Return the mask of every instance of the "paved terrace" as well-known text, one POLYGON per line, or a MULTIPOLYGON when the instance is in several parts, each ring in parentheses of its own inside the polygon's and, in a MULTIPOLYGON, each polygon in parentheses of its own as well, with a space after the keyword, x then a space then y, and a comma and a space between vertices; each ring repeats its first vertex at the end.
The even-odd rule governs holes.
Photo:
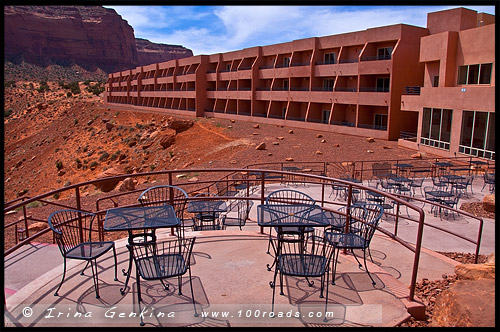
MULTIPOLYGON (((334 327, 383 326, 396 326, 410 317, 408 309, 422 310, 417 303, 407 301, 414 257, 414 253, 377 230, 370 246, 374 264, 367 258, 368 267, 377 284, 373 287, 364 269, 359 269, 353 256, 340 254, 335 285, 329 285, 328 322, 323 323, 324 299, 319 298, 319 279, 315 279, 314 287, 309 287, 304 278, 284 277, 284 296, 276 289, 275 314, 283 313, 283 317, 270 318, 272 291, 268 283, 273 280, 274 270, 267 271, 266 264, 271 263, 273 258, 267 254, 268 235, 260 233, 254 204, 249 221, 242 231, 236 228, 220 231, 186 232, 187 237, 196 236, 192 259, 193 288, 199 316, 194 318, 187 273, 183 279, 183 295, 177 295, 177 278, 168 279, 169 291, 165 291, 158 281, 141 281, 143 300, 142 307, 146 326, 217 326, 330 326, 334 327)), ((32 243, 21 248, 6 258, 4 287, 6 295, 5 321, 7 326, 139 326, 139 317, 128 317, 134 312, 138 313, 135 272, 133 273, 125 295, 119 294, 125 278, 120 271, 128 266, 128 254, 125 238, 116 241, 118 260, 118 281, 114 281, 113 257, 109 253, 98 259, 100 299, 95 298, 90 267, 83 276, 79 274, 85 264, 69 259, 66 277, 57 298, 53 294, 62 277, 62 258, 56 245, 32 243), (74 318, 75 312, 82 312, 82 317, 74 318)), ((475 245, 426 226, 424 234, 417 279, 439 280, 444 273, 453 274, 456 262, 434 251, 475 252, 475 245)), ((475 220, 461 216, 439 218, 430 213, 430 205, 426 204, 424 208, 426 215, 425 223, 456 231, 474 241, 480 224, 475 220)), ((487 254, 495 251, 494 220, 485 218, 480 253, 487 254)), ((417 223, 399 220, 398 237, 415 244, 417 223)), ((481 192, 482 180, 475 180, 473 186, 474 196, 460 200, 466 202, 481 201, 488 189, 481 192)), ((321 196, 321 187, 317 185, 291 185, 315 198, 321 196)), ((379 226, 394 230, 394 219, 385 216, 379 226)), ((170 238, 170 230, 158 230, 159 240, 170 238)), ((266 193, 284 187, 276 184, 266 187, 266 193)), ((258 190, 254 195, 257 200, 261 196, 258 190)), ((328 187, 326 197, 331 193, 328 187)))

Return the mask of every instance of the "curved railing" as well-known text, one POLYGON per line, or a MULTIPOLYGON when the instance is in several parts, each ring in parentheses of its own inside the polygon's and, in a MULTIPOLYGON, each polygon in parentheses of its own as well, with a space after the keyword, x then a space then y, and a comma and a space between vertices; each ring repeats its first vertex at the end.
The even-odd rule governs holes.
MULTIPOLYGON (((61 208, 73 208, 98 214, 101 233, 102 229, 103 216, 109 207, 137 205, 137 198, 141 189, 136 189, 122 193, 101 194, 94 196, 82 197, 81 192, 83 187, 110 181, 118 182, 128 178, 155 178, 155 182, 150 182, 149 186, 164 184, 175 185, 183 188, 189 195, 191 200, 195 192, 205 191, 212 192, 217 192, 217 183, 222 183, 228 186, 235 182, 247 182, 247 187, 237 196, 218 196, 224 199, 238 199, 257 200, 264 205, 266 187, 274 183, 298 182, 306 184, 312 184, 321 186, 321 198, 317 200, 325 210, 335 211, 331 205, 352 206, 352 189, 367 190, 378 193, 396 202, 397 206, 396 213, 386 213, 395 217, 395 228, 394 233, 378 227, 378 230, 389 236, 405 247, 414 252, 413 269, 411 278, 409 299, 413 301, 420 256, 425 214, 421 208, 408 201, 408 197, 401 197, 364 185, 321 175, 291 172, 279 170, 246 168, 238 169, 193 169, 171 170, 119 175, 75 184, 34 197, 18 199, 5 204, 4 216, 17 209, 23 209, 23 218, 15 222, 10 222, 4 226, 4 230, 21 222, 27 225, 28 220, 42 221, 46 223, 47 219, 40 216, 33 217, 27 213, 27 206, 34 202, 40 202, 51 207, 54 211, 61 208), (418 227, 414 246, 397 236, 398 222, 402 218, 418 223, 418 227), (331 201, 325 198, 327 189, 333 184, 343 186, 347 189, 347 198, 346 202, 331 201), (195 182, 185 181, 179 174, 193 173, 207 175, 210 179, 195 182), (74 191, 74 195, 68 200, 64 202, 51 201, 50 197, 54 195, 74 191), (402 206, 417 212, 417 218, 406 217, 399 213, 402 206), (252 196, 251 188, 260 188, 260 196, 252 196), (130 200, 124 203, 126 197, 130 200)), ((8 255, 24 245, 49 232, 51 228, 47 228, 30 236, 4 251, 4 256, 8 255)), ((478 254, 482 229, 482 219, 461 211, 447 208, 480 221, 480 227, 477 240, 476 259, 478 254)), ((447 231, 451 235, 458 236, 468 241, 472 241, 451 232, 447 231)), ((48 216, 52 211, 46 211, 48 216)), ((427 225, 436 228, 437 226, 427 225)))

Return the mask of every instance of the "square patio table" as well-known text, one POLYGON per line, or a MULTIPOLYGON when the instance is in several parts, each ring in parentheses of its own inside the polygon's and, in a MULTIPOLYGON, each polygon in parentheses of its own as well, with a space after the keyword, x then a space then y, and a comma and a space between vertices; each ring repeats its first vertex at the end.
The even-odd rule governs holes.
MULTIPOLYGON (((154 229, 165 228, 179 227, 181 223, 177 217, 172 205, 162 205, 160 206, 149 206, 113 208, 107 211, 104 223, 104 230, 109 231, 128 231, 128 244, 131 246, 139 244, 133 240, 138 237, 144 237, 151 236, 151 242, 156 242, 156 237, 154 229), (143 230, 145 233, 134 234, 133 230, 143 230), (145 230, 154 230, 148 234, 145 230)), ((119 289, 123 296, 128 284, 130 278, 133 255, 132 248, 128 246, 129 250, 129 264, 127 272, 122 270, 123 274, 127 277, 125 283, 124 287, 119 289)))
POLYGON ((195 214, 200 217, 195 219, 199 221, 199 225, 195 225, 195 230, 200 230, 204 229, 203 223, 206 222, 212 223, 212 229, 220 229, 220 225, 215 225, 216 215, 217 213, 226 212, 227 210, 227 205, 225 201, 219 200, 194 200, 188 202, 187 211, 195 214))

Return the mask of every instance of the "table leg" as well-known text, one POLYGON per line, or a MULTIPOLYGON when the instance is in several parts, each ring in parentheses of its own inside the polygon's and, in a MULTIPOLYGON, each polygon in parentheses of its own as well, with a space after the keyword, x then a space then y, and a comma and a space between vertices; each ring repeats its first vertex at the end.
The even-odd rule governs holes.
POLYGON ((125 272, 125 269, 122 269, 122 272, 125 277, 126 275, 126 280, 123 288, 120 288, 120 291, 121 295, 124 295, 128 284, 129 279, 130 279, 132 263, 133 259, 133 253, 132 251, 133 249, 129 247, 129 264, 127 272, 125 272))

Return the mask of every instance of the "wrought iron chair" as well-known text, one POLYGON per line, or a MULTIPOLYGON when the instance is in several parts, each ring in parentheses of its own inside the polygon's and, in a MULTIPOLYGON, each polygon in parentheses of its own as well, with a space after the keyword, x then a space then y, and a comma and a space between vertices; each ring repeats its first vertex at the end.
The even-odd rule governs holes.
MULTIPOLYGON (((149 280, 160 280, 167 291, 169 286, 164 284, 164 279, 178 277, 178 294, 182 296, 182 277, 187 271, 189 274, 189 279, 193 306, 195 312, 194 317, 198 316, 196 308, 192 284, 191 268, 190 261, 192 251, 196 237, 192 238, 181 238, 159 242, 145 242, 132 245, 127 245, 127 248, 132 251, 136 269, 136 280, 139 311, 141 311, 141 303, 142 299, 141 294, 140 279, 149 280)), ((140 315, 140 326, 144 325, 142 315, 140 315)))
POLYGON ((244 226, 248 217, 250 211, 254 203, 253 201, 238 200, 231 204, 230 208, 228 212, 222 216, 222 224, 224 229, 229 226, 238 226, 242 231, 242 226, 244 226), (230 211, 237 211, 237 216, 229 216, 230 211))
MULTIPOLYGON (((317 203, 313 198, 306 194, 295 190, 289 189, 282 189, 271 192, 266 199, 265 204, 278 204, 283 205, 292 204, 302 204, 313 205, 317 203)), ((300 227, 285 227, 275 228, 278 236, 287 235, 292 236, 298 236, 301 238, 305 235, 302 233, 307 233, 314 232, 314 228, 310 227, 307 227, 302 230, 300 227)), ((267 253, 270 254, 269 248, 273 245, 272 238, 272 231, 270 231, 269 238, 267 253)), ((271 270, 271 267, 268 267, 268 270, 271 270)), ((276 252, 276 247, 273 247, 275 250, 276 252)))
POLYGON ((488 183, 490 192, 494 192, 495 190, 495 173, 493 172, 484 172, 484 184, 481 190, 482 192, 488 183))
POLYGON ((224 181, 219 181, 215 183, 215 184, 217 191, 217 195, 220 196, 234 196, 239 192, 236 190, 231 188, 231 186, 229 186, 228 182, 224 181))
MULTIPOLYGON (((220 214, 216 212, 215 213, 209 212, 200 212, 195 215, 192 219, 194 224, 196 224, 195 220, 198 219, 200 222, 199 230, 209 230, 220 229, 220 225, 219 225, 218 221, 220 217, 220 214), (209 223, 214 224, 207 226, 203 226, 204 223, 209 223), (216 224, 216 227, 212 226, 216 224)), ((211 193, 208 192, 204 193, 199 193, 194 196, 195 197, 218 197, 218 195, 214 193, 211 193)))
POLYGON ((344 193, 346 187, 344 185, 335 183, 332 183, 331 186, 331 191, 329 197, 329 198, 334 194, 335 194, 334 201, 340 194, 341 198, 344 193))
MULTIPOLYGON (((358 223, 365 218, 367 212, 365 207, 356 203, 348 208, 344 206, 338 209, 339 212, 347 213, 345 212, 348 211, 350 216, 349 228, 349 232, 354 233, 358 233, 360 229, 358 223)), ((328 231, 333 229, 340 232, 345 232, 346 221, 346 217, 342 214, 334 213, 330 211, 323 211, 329 220, 330 224, 324 231, 328 231)))
MULTIPOLYGON (((434 190, 434 188, 430 186, 426 186, 425 188, 424 186, 424 194, 425 200, 423 206, 422 204, 422 209, 423 209, 425 205, 425 201, 436 203, 441 203, 441 200, 438 198, 430 194, 430 192, 434 190)), ((433 205, 431 205, 431 209, 430 212, 432 212, 436 207, 433 205)))
MULTIPOLYGON (((336 245, 337 251, 337 255, 334 260, 334 266, 332 270, 332 284, 335 284, 335 274, 339 251, 342 249, 349 249, 355 258, 359 265, 359 269, 363 267, 357 257, 354 253, 354 249, 362 249, 365 269, 374 286, 376 283, 369 272, 366 263, 366 249, 369 249, 370 243, 380 220, 384 212, 384 208, 378 204, 364 204, 363 206, 367 212, 363 221, 359 223, 359 233, 345 233, 336 231, 334 230, 325 232, 325 238, 331 243, 336 245)), ((373 263, 373 260, 370 252, 370 257, 373 263)))
MULTIPOLYGON (((141 193, 138 199, 139 203, 143 206, 151 206, 172 205, 177 217, 181 222, 180 230, 184 233, 184 229, 188 227, 194 227, 194 222, 191 218, 187 219, 184 219, 184 214, 188 195, 183 189, 176 186, 168 185, 161 185, 159 186, 155 186, 147 189, 141 193)), ((155 237, 155 231, 154 229, 150 231, 146 230, 144 232, 144 241, 148 242, 147 235, 155 237)))
POLYGON ((423 182, 425 181, 425 177, 422 177, 418 178, 414 177, 410 183, 409 182, 409 187, 412 189, 413 193, 414 196, 415 194, 415 188, 420 188, 420 192, 421 196, 424 196, 422 190, 423 182))
POLYGON ((449 184, 449 183, 446 178, 439 177, 435 176, 436 177, 432 177, 433 186, 435 190, 439 190, 446 191, 449 184))
POLYGON ((455 182, 452 183, 452 187, 454 188, 456 192, 459 192, 465 195, 469 198, 468 191, 467 193, 467 188, 470 188, 472 194, 473 194, 472 189, 472 182, 474 178, 472 175, 468 175, 470 176, 465 176, 464 179, 460 179, 455 182))
POLYGON ((298 242, 282 242, 281 249, 278 258, 273 280, 270 285, 273 290, 272 305, 272 312, 274 312, 274 303, 276 283, 276 279, 278 272, 280 275, 280 295, 284 295, 283 288, 283 276, 300 277, 305 277, 310 287, 314 286, 314 281, 309 281, 309 278, 320 277, 321 286, 320 289, 320 298, 325 297, 325 312, 324 321, 327 322, 326 315, 328 300, 329 270, 332 265, 332 261, 336 249, 335 244, 325 240, 325 238, 314 235, 310 235, 304 243, 298 242), (325 279, 326 275, 326 296, 323 295, 325 279))
MULTIPOLYGON (((449 207, 452 209, 456 209, 458 208, 458 204, 462 194, 459 192, 451 197, 444 199, 441 200, 441 204, 449 207)), ((446 208, 443 213, 447 216, 448 215, 448 211, 446 208)), ((455 219, 455 212, 453 211, 451 211, 454 221, 455 219)))
POLYGON ((62 279, 54 295, 58 297, 58 292, 64 282, 66 271, 66 260, 71 259, 84 260, 88 262, 80 274, 83 275, 85 270, 90 263, 92 271, 96 298, 99 298, 97 259, 108 251, 112 249, 113 251, 115 266, 115 281, 117 281, 117 262, 115 246, 113 241, 93 241, 97 236, 92 237, 93 231, 97 231, 95 228, 94 222, 97 216, 95 214, 76 210, 60 210, 51 214, 48 219, 48 223, 53 232, 60 251, 64 259, 64 269, 62 279))

